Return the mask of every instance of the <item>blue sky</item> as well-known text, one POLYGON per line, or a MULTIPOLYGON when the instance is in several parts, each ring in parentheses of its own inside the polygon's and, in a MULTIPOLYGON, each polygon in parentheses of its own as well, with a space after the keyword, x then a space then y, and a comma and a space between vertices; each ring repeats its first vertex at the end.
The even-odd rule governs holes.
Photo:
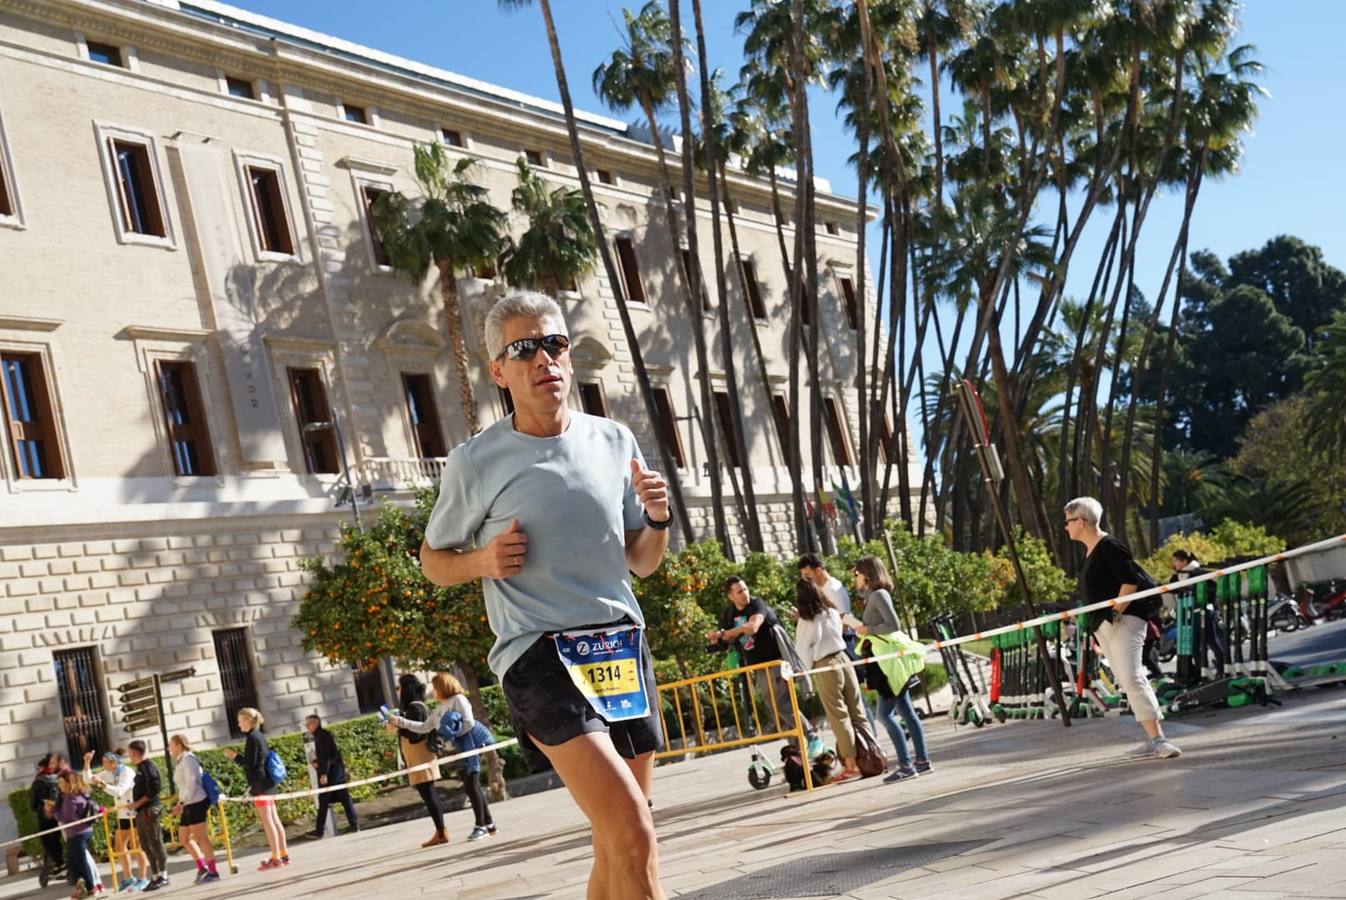
MULTIPOLYGON (((1206 181, 1195 211, 1191 247, 1211 249, 1222 257, 1258 246, 1278 234, 1292 234, 1321 247, 1330 263, 1346 269, 1346 179, 1339 170, 1346 153, 1346 116, 1341 115, 1340 37, 1346 33, 1346 3, 1341 0, 1249 0, 1244 11, 1241 42, 1254 43, 1267 70, 1264 83, 1271 96, 1264 99, 1254 134, 1248 135, 1242 171, 1220 182, 1206 181)), ((501 11, 494 0, 404 0, 372 6, 365 0, 234 0, 238 6, 544 98, 557 99, 552 65, 539 10, 501 11)), ((589 86, 592 70, 618 45, 622 6, 639 6, 612 0, 554 0, 558 31, 576 105, 595 112, 608 112, 589 86)), ((1152 299, 1157 293, 1181 216, 1181 196, 1173 194, 1156 198, 1144 229, 1137 261, 1137 286, 1152 299)), ((831 180, 835 192, 854 194, 855 175, 845 161, 855 149, 834 113, 831 98, 817 97, 813 105, 815 172, 831 180)), ((710 63, 734 74, 742 63, 741 38, 733 31, 733 17, 747 0, 703 0, 710 63)), ((1078 252, 1067 289, 1073 294, 1086 290, 1111 217, 1095 215, 1078 252)), ((690 3, 682 3, 690 32, 690 3)))

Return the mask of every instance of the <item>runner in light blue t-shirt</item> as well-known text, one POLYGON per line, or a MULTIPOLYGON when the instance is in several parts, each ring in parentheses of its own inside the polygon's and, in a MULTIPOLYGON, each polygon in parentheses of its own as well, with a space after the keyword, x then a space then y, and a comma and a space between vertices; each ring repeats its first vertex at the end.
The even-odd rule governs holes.
POLYGON ((647 468, 631 431, 621 424, 570 410, 567 403, 572 375, 568 333, 559 306, 543 294, 512 291, 487 314, 486 339, 493 381, 510 391, 516 412, 460 445, 449 456, 421 550, 422 569, 430 581, 445 586, 482 579, 488 618, 497 639, 487 659, 501 683, 517 738, 531 767, 554 767, 590 821, 595 856, 590 895, 608 895, 613 885, 628 887, 631 895, 659 898, 657 850, 648 800, 655 752, 662 745, 653 664, 629 574, 652 575, 667 548, 671 520, 665 479, 647 468))

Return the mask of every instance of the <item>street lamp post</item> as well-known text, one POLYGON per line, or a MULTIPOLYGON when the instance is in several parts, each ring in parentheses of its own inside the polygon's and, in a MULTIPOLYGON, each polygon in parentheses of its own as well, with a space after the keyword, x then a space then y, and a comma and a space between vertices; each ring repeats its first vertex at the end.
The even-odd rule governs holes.
MULTIPOLYGON (((353 482, 347 462, 346 449, 342 432, 334 417, 331 421, 309 423, 302 427, 305 433, 313 434, 331 428, 335 434, 342 473, 350 499, 357 530, 364 530, 359 505, 358 492, 353 482)), ((337 504, 341 505, 341 499, 339 495, 337 504)))
MULTIPOLYGON (((356 527, 358 531, 363 531, 363 524, 359 504, 359 493, 352 479, 347 461, 346 448, 343 435, 337 422, 334 417, 331 421, 313 422, 303 426, 303 431, 310 434, 331 428, 335 434, 342 472, 350 498, 356 527)), ((385 700, 390 705, 395 704, 395 668, 392 658, 384 656, 378 661, 385 700)), ((338 506, 343 501, 338 497, 338 506)), ((336 826, 333 819, 333 831, 336 826)))

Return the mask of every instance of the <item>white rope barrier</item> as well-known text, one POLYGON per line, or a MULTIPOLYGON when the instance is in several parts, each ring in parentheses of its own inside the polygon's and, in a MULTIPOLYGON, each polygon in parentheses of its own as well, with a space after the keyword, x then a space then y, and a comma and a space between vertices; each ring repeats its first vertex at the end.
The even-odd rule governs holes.
POLYGON ((64 833, 68 829, 79 825, 96 821, 102 818, 110 810, 106 808, 100 808, 99 812, 91 816, 78 820, 33 833, 1 843, 0 848, 22 843, 28 840, 54 833, 64 833))
POLYGON ((391 780, 415 772, 439 767, 460 760, 517 744, 517 739, 511 738, 490 745, 444 757, 393 772, 351 782, 283 793, 255 796, 230 797, 221 794, 219 802, 248 803, 258 799, 279 800, 297 799, 391 780))
POLYGON ((876 661, 923 654, 932 649, 936 650, 1057 621, 1065 621, 1093 611, 1116 607, 1139 599, 1187 590, 1197 583, 1215 580, 1223 576, 1325 550, 1346 544, 1346 534, 1254 560, 1225 567, 1185 579, 1179 583, 1161 585, 1157 587, 1055 613, 1050 613, 1020 622, 946 640, 938 640, 919 649, 894 651, 832 665, 812 668, 798 672, 788 671, 788 664, 783 664, 783 676, 797 678, 820 673, 858 667, 876 661))
MULTIPOLYGON (((460 760, 517 744, 517 739, 512 738, 482 747, 444 757, 393 772, 356 781, 310 789, 263 796, 273 801, 295 799, 392 780, 412 773, 432 768, 437 769, 443 766, 460 760)), ((122 807, 103 808, 98 814, 70 823, 30 834, 1 843, 0 849, 52 833, 61 832, 73 826, 98 820, 108 813, 122 807)), ((248 803, 261 798, 252 796, 232 797, 221 794, 219 802, 248 803)))

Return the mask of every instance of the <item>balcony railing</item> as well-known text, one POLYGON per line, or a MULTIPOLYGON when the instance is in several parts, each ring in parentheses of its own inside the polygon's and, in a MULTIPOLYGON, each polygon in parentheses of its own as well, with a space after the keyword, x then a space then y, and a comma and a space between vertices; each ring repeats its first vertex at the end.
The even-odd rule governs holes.
POLYGON ((403 491, 414 490, 436 482, 440 479, 446 457, 422 458, 367 457, 361 461, 358 479, 361 484, 368 484, 375 491, 403 491))

